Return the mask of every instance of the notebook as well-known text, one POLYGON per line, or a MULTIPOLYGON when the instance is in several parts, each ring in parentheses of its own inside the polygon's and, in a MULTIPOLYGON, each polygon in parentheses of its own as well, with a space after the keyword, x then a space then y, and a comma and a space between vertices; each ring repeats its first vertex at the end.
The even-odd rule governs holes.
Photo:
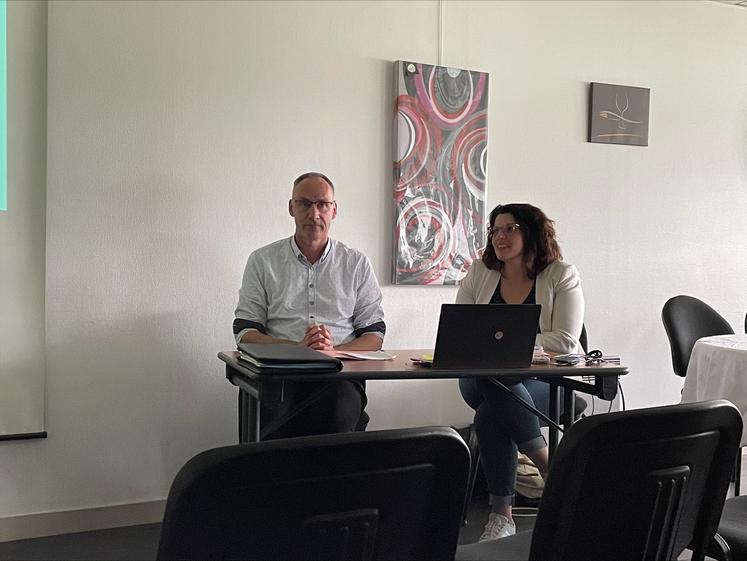
POLYGON ((239 358, 253 370, 261 374, 278 373, 282 372, 297 371, 292 373, 328 373, 341 371, 343 365, 340 360, 329 356, 304 346, 288 344, 263 344, 241 343, 238 345, 240 353, 239 358))
POLYGON ((448 369, 463 368, 468 369, 523 368, 531 365, 541 306, 537 304, 442 304, 433 361, 433 369, 448 369))

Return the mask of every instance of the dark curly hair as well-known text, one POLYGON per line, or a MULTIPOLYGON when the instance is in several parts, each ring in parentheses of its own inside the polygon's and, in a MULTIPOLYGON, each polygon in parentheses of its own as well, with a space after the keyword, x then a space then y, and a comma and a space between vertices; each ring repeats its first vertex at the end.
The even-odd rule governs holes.
MULTIPOLYGON (((490 231, 498 214, 511 214, 519 224, 524 246, 523 255, 529 278, 535 279, 539 273, 556 260, 562 260, 562 254, 555 236, 554 222, 547 217, 542 210, 532 205, 523 203, 513 203, 509 204, 496 206, 490 214, 488 229, 490 231)), ((483 263, 490 269, 502 271, 504 264, 497 257, 489 233, 486 247, 482 256, 483 263)))

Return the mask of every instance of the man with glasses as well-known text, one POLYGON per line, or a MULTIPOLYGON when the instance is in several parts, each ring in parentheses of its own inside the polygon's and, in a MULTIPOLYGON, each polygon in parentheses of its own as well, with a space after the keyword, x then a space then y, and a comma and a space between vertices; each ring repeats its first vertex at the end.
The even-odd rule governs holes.
MULTIPOLYGON (((289 343, 302 345, 318 350, 377 350, 381 348, 385 331, 381 292, 369 261, 365 255, 329 237, 329 228, 338 211, 333 183, 322 173, 308 172, 295 179, 288 210, 295 222, 295 234, 258 249, 250 255, 245 269, 233 326, 236 342, 255 343, 289 343)), ((331 384, 308 406, 268 437, 274 438, 364 430, 370 417, 364 411, 367 401, 364 381, 340 381, 331 384)), ((297 404, 318 393, 320 384, 312 382, 285 382, 282 402, 268 406, 262 403, 261 421, 263 425, 285 414, 297 404)))

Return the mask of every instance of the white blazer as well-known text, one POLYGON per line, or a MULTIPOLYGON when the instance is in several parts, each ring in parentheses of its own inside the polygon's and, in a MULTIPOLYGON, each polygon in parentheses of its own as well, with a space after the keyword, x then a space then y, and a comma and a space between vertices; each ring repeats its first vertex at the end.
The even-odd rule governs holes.
MULTIPOLYGON (((554 261, 537 276, 535 284, 536 303, 542 306, 539 323, 541 333, 536 336, 536 345, 540 345, 547 351, 562 353, 571 353, 582 352, 579 340, 584 319, 584 296, 581 288, 580 277, 576 267, 562 261, 554 261)), ((488 269, 480 259, 473 262, 466 276, 461 283, 455 303, 476 304, 485 304, 489 302, 500 280, 500 272, 488 269)))

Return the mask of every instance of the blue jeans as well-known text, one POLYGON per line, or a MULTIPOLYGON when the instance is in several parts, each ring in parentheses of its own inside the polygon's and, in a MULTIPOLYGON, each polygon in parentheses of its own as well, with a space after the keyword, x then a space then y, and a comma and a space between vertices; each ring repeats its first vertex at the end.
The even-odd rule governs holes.
MULTIPOLYGON (((539 418, 486 379, 461 378, 459 382, 460 391, 466 403, 475 410, 474 424, 480 448, 480 456, 490 492, 493 497, 493 507, 511 505, 515 491, 517 463, 517 451, 529 453, 547 446, 546 442, 540 431, 539 418)), ((543 382, 527 379, 510 384, 503 382, 512 392, 546 414, 549 408, 549 386, 543 382)))

